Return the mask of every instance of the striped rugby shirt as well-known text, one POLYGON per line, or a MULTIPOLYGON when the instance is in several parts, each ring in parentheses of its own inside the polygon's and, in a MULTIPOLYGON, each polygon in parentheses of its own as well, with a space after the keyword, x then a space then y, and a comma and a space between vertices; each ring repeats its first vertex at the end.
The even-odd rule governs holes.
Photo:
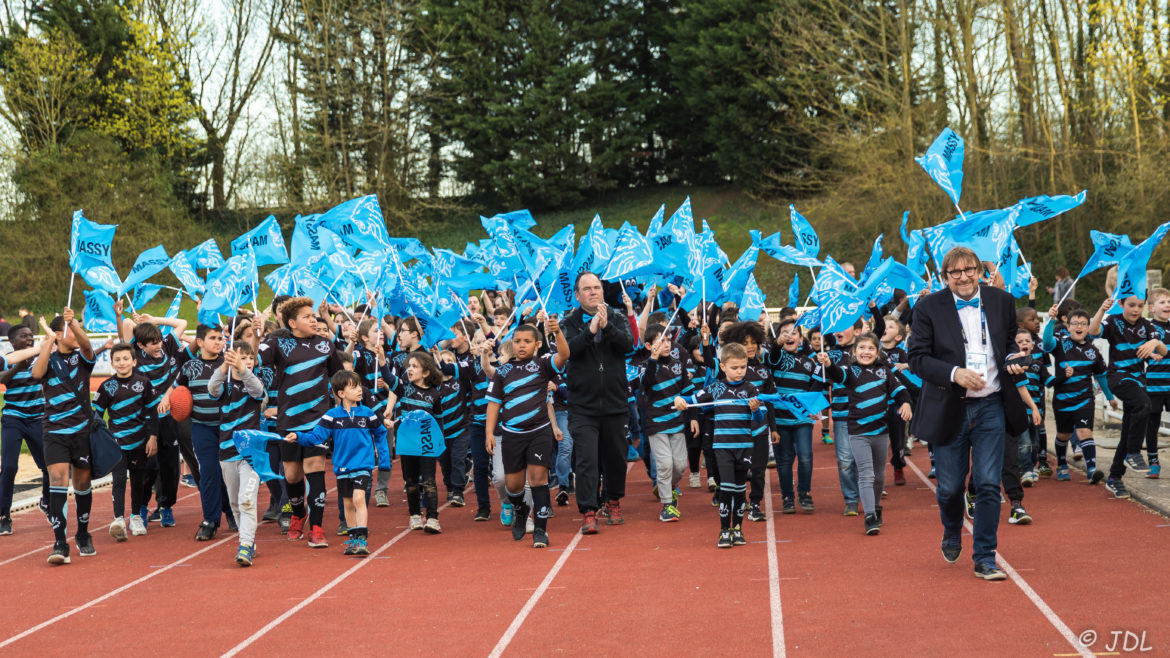
MULTIPOLYGON (((136 370, 146 376, 150 382, 154 397, 151 402, 156 408, 173 385, 178 376, 181 364, 191 358, 186 349, 178 343, 173 334, 167 334, 162 341, 162 351, 158 357, 153 357, 140 345, 131 340, 131 344, 135 347, 136 370)), ((169 416, 169 411, 159 417, 169 416)))
POLYGON ((858 364, 842 366, 832 365, 827 370, 829 377, 843 388, 848 410, 847 415, 849 434, 853 436, 871 436, 888 432, 885 420, 887 407, 895 401, 898 405, 910 402, 909 394, 896 377, 892 369, 879 361, 867 366, 858 364))
POLYGON ((221 418, 219 429, 219 461, 237 461, 241 459, 232 436, 236 430, 261 430, 261 419, 265 396, 263 383, 254 372, 245 372, 243 380, 232 368, 230 381, 223 381, 221 375, 217 375, 216 379, 223 382, 221 391, 217 399, 220 404, 221 418), (248 390, 249 386, 253 387, 253 391, 259 390, 259 397, 253 396, 248 390))
POLYGON ((44 410, 43 431, 47 434, 62 436, 71 436, 83 430, 89 425, 91 410, 88 403, 84 408, 78 398, 80 389, 81 396, 86 401, 90 400, 90 376, 94 367, 94 361, 87 359, 77 349, 65 355, 56 349, 49 356, 49 366, 41 382, 45 404, 44 410), (58 371, 66 373, 66 379, 62 380, 58 376, 58 371))
POLYGON ((509 433, 527 433, 541 429, 551 424, 547 413, 548 383, 561 371, 555 367, 551 353, 539 357, 518 361, 510 361, 497 367, 489 385, 486 396, 486 402, 500 404, 500 409, 497 424, 509 433))
MULTIPOLYGON (((28 359, 22 364, 14 366, 17 370, 7 385, 4 396, 3 416, 33 420, 40 420, 44 413, 44 395, 40 382, 32 377, 31 370, 33 359, 28 359)), ((3 365, 8 365, 6 360, 3 365)))
MULTIPOLYGON (((1152 395, 1170 395, 1170 355, 1159 360, 1150 359, 1146 367, 1146 391, 1152 395)), ((1170 335, 1170 323, 1152 319, 1151 322, 1157 333, 1154 337, 1165 343, 1170 335)))
MULTIPOLYGON (((826 379, 821 366, 810 355, 799 352, 789 352, 780 347, 769 352, 769 363, 774 384, 778 393, 792 393, 814 391, 824 391, 827 387, 826 379)), ((780 426, 812 425, 815 421, 810 417, 797 418, 783 406, 777 405, 774 409, 776 424, 780 426)))
POLYGON ((659 359, 647 359, 641 381, 642 390, 646 405, 646 412, 643 417, 646 435, 683 433, 689 416, 673 407, 674 397, 691 395, 694 388, 685 364, 668 353, 659 359))
POLYGON ((156 397, 148 377, 140 372, 132 372, 130 376, 125 378, 114 376, 107 379, 99 385, 97 395, 93 403, 94 412, 100 417, 108 414, 108 427, 122 450, 131 450, 143 445, 150 437, 158 435, 158 421, 156 397))
POLYGON ((748 401, 758 396, 758 390, 747 381, 731 382, 716 380, 693 394, 682 398, 689 404, 698 404, 715 401, 732 401, 712 406, 713 422, 713 449, 749 449, 753 447, 753 427, 763 421, 766 415, 762 404, 756 412, 751 411, 748 401))
POLYGON ((219 354, 214 360, 207 360, 201 357, 192 357, 181 366, 179 375, 175 381, 175 386, 186 386, 191 392, 193 403, 191 418, 192 422, 202 425, 215 427, 220 424, 220 407, 217 401, 209 395, 208 384, 213 373, 223 362, 223 355, 219 354))
POLYGON ((1140 384, 1144 384, 1145 362, 1136 355, 1137 349, 1148 340, 1157 339, 1160 334, 1149 319, 1139 318, 1132 324, 1128 323, 1121 314, 1113 314, 1106 317, 1102 322, 1101 337, 1109 342, 1109 361, 1108 368, 1109 374, 1134 380, 1140 384))
POLYGON ((1106 376, 1107 370, 1102 355, 1089 340, 1078 343, 1069 336, 1056 341, 1052 354, 1054 361, 1055 373, 1052 379, 1054 412, 1063 413, 1073 412, 1093 403, 1094 395, 1091 378, 1095 378, 1111 400, 1106 376), (1073 376, 1066 376, 1066 369, 1070 365, 1073 369, 1073 376))
POLYGON ((330 338, 314 336, 304 338, 289 336, 268 339, 262 343, 258 352, 258 362, 262 365, 270 365, 276 370, 278 382, 277 399, 276 433, 284 435, 290 432, 308 432, 331 407, 329 392, 329 378, 344 367, 330 338))

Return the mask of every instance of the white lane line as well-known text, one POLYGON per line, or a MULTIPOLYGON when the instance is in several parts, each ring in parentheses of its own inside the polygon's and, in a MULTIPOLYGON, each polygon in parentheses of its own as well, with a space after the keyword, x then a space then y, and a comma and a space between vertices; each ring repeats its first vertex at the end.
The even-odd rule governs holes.
POLYGON ((769 580, 769 592, 771 615, 772 646, 773 656, 783 658, 786 654, 786 648, 784 638, 784 629, 778 565, 778 556, 772 498, 770 488, 770 478, 765 476, 765 489, 764 493, 765 507, 765 512, 767 519, 766 527, 769 580))
POLYGON ((229 541, 234 541, 237 536, 233 534, 228 537, 222 539, 169 564, 83 604, 9 638, 0 643, 0 649, 51 625, 100 603, 133 587, 185 563, 192 559, 229 541))
MULTIPOLYGON (((350 576, 372 561, 400 540, 413 532, 408 528, 395 536, 364 559, 358 562, 325 585, 276 618, 228 651, 222 655, 228 657, 236 655, 254 643, 272 630, 344 581, 350 576)), ((440 512, 449 506, 449 502, 439 507, 440 512)))
MULTIPOLYGON (((1095 654, 1080 643, 1079 639, 1055 612, 1044 600, 1005 559, 1002 554, 997 552, 997 562, 1009 577, 1025 594, 1040 611, 1054 628, 1058 631, 1078 654, 1086 658, 1092 658, 1095 654)), ((907 464, 922 481, 929 487, 932 492, 936 492, 936 487, 912 461, 907 460, 907 464)), ((964 519, 964 527, 973 534, 973 526, 969 520, 964 519)))

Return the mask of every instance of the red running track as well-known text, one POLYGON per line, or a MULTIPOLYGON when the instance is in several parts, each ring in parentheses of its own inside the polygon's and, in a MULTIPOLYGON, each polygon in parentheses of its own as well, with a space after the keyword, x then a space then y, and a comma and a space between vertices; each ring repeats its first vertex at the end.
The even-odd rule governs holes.
MULTIPOLYGON (((1170 582, 1165 566, 1170 522, 1133 502, 1115 500, 1077 475, 1068 484, 1046 479, 1026 492, 1025 504, 1037 521, 1025 527, 1000 524, 1000 558, 1014 578, 993 584, 973 578, 968 535, 959 564, 947 565, 939 553, 940 526, 924 448, 915 452, 906 487, 889 486, 881 535, 864 537, 860 517, 843 517, 832 447, 817 445, 814 460, 815 514, 781 515, 775 471, 769 471, 771 522, 747 524, 748 546, 716 550, 717 516, 706 490, 684 488, 681 523, 662 524, 642 465, 632 464, 623 526, 603 526, 598 536, 580 537, 575 507, 556 507, 549 550, 532 550, 528 539, 516 543, 498 522, 473 523, 471 508, 442 510, 443 535, 406 532, 405 500, 371 511, 370 559, 345 558, 337 537, 322 551, 284 540, 272 523, 259 527, 256 566, 243 570, 234 564, 235 537, 225 534, 212 543, 193 542, 199 500, 188 489, 176 509, 179 527, 164 530, 152 523, 149 534, 118 545, 104 530, 110 519, 108 488, 94 497, 96 555, 59 568, 46 565, 51 533, 36 510, 16 515, 16 535, 0 538, 0 578, 5 584, 0 652, 69 654, 194 655, 233 653, 260 655, 313 649, 387 654, 482 655, 697 655, 701 654, 908 655, 1105 655, 1113 631, 1145 632, 1146 655, 1170 655, 1170 609, 1159 603, 1170 582), (1091 630, 1098 641, 1086 649, 1076 639, 1091 630)), ((332 492, 325 522, 329 531, 337 526, 332 492)))

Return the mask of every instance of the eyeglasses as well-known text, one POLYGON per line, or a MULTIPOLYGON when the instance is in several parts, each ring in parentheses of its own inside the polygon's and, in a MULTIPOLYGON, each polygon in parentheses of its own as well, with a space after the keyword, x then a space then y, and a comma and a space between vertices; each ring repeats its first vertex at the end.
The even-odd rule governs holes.
POLYGON ((1085 327, 1089 326, 1089 323, 1084 321, 1079 321, 1075 322, 1069 322, 1067 326, 1074 327, 1085 327))
POLYGON ((963 276, 972 277, 976 275, 978 268, 976 267, 967 267, 969 268, 948 270, 946 273, 950 278, 955 279, 961 278, 963 276))

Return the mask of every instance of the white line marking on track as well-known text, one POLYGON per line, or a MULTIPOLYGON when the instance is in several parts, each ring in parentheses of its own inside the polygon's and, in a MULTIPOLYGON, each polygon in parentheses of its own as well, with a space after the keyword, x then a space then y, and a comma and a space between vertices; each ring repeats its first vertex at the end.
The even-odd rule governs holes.
POLYGON ((766 476, 764 496, 765 505, 768 566, 769 578, 769 594, 771 614, 771 627, 773 656, 782 657, 786 655, 784 636, 783 613, 782 608, 778 567, 778 554, 776 546, 775 524, 770 486, 771 479, 766 476))
MULTIPOLYGON (((338 585, 400 540, 412 532, 409 528, 402 531, 365 558, 348 569, 304 599, 234 647, 222 655, 228 657, 236 655, 288 619, 338 585)), ((448 507, 449 502, 440 507, 439 512, 448 507)))
MULTIPOLYGON (((1013 582, 1017 585, 1053 626, 1079 655, 1088 658, 1093 657, 1094 653, 1082 646, 1078 638, 1056 613, 1007 561, 1002 554, 998 552, 997 561, 1013 582)), ((907 460, 907 464, 922 481, 930 488, 932 492, 936 492, 936 487, 913 462, 907 460)), ((964 519, 964 526, 968 531, 973 533, 973 526, 969 520, 964 519)))
POLYGON ((7 646, 42 629, 82 611, 92 607, 122 592, 178 566, 182 566, 190 560, 227 542, 236 539, 234 534, 179 559, 162 568, 147 574, 88 602, 74 608, 11 637, 0 643, 0 649, 7 646))

